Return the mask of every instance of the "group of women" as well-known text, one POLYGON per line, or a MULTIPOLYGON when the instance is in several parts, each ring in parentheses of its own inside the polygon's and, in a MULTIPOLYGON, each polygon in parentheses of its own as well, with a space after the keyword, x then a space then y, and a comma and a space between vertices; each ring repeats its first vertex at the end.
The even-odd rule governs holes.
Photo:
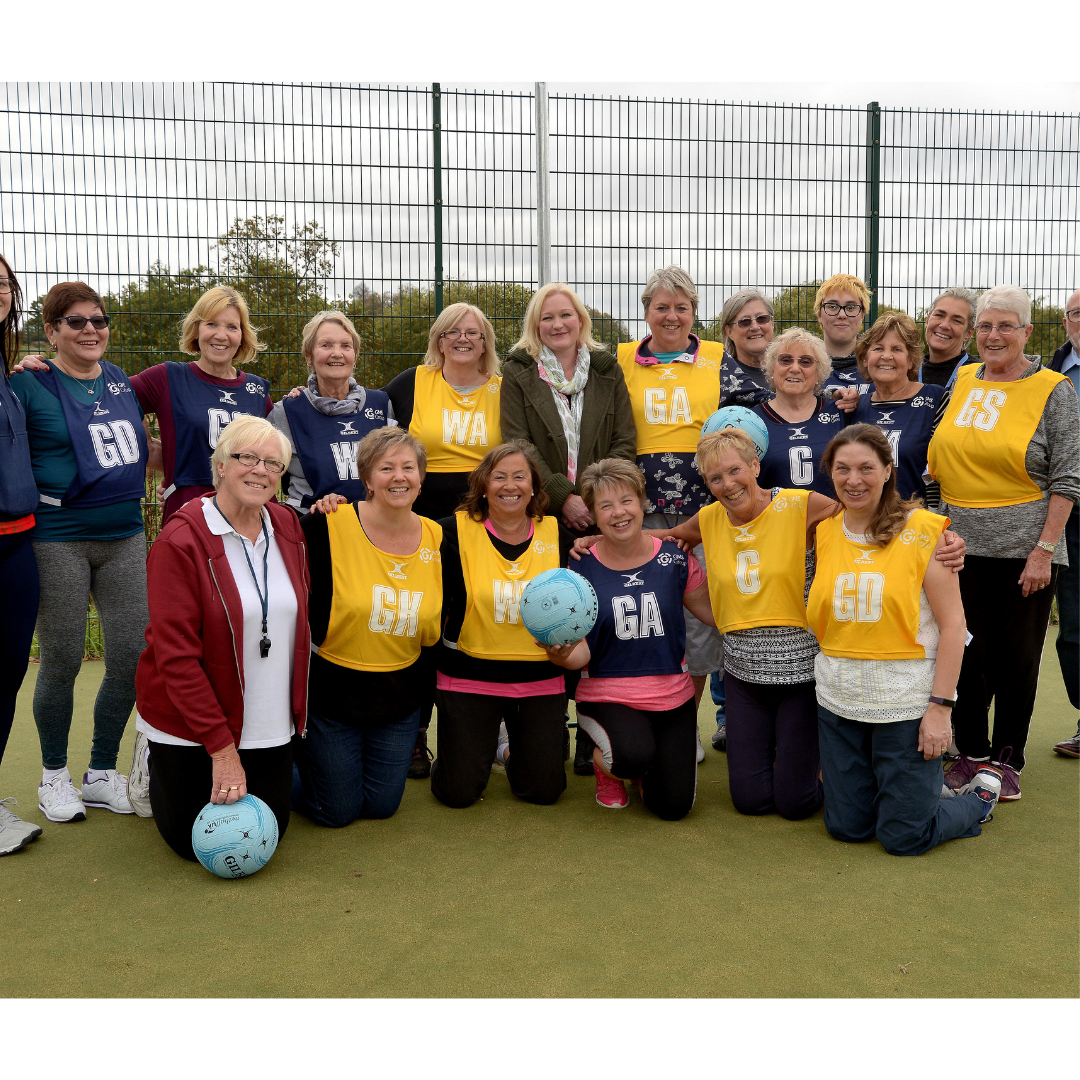
MULTIPOLYGON (((190 826, 205 800, 229 804, 250 791, 268 801, 283 833, 293 809, 328 827, 395 813, 409 775, 426 775, 441 803, 464 808, 482 795, 494 761, 520 799, 553 804, 564 789, 567 699, 577 700, 577 764, 594 772, 601 806, 626 807, 630 780, 647 808, 666 820, 684 817, 696 799, 697 705, 711 673, 725 703, 730 795, 740 812, 806 818, 824 802, 826 828, 843 841, 876 837, 894 854, 918 854, 948 838, 976 834, 999 797, 1016 799, 1064 521, 1080 494, 1077 398, 1069 380, 1025 356, 1031 301, 1008 285, 982 293, 963 333, 951 334, 966 291, 948 289, 933 307, 935 343, 925 358, 914 322, 890 311, 856 341, 868 298, 859 280, 841 274, 820 287, 816 303, 824 340, 799 328, 775 336, 772 304, 756 289, 737 292, 722 310, 724 345, 695 336, 699 294, 686 272, 671 266, 652 274, 641 299, 650 334, 611 353, 593 339, 588 311, 567 284, 544 285, 529 302, 520 339, 501 364, 491 323, 477 307, 454 303, 434 320, 424 361, 376 391, 355 382, 359 336, 344 313, 323 311, 302 332, 309 382, 273 405, 266 381, 242 370, 261 348, 242 295, 224 286, 206 292, 184 320, 180 341, 191 362, 160 364, 130 378, 105 359, 109 320, 102 298, 81 282, 54 286, 42 312, 54 359, 25 358, 12 375, 21 299, 12 269, 0 260, 4 356, 0 517, 5 643, 0 731, 6 741, 35 623, 42 656, 33 705, 44 757, 38 806, 50 822, 83 820, 86 806, 153 816, 170 847, 191 859, 190 826), (537 573, 569 564, 591 582, 600 602, 597 624, 576 644, 542 649, 521 623, 522 589, 537 573), (107 668, 95 705, 93 747, 79 793, 67 769, 68 736, 88 598, 101 615, 107 668), (770 431, 765 455, 737 428, 700 438, 703 421, 722 404, 751 406, 770 431), (149 469, 164 473, 165 523, 145 560, 141 505, 149 469), (116 771, 118 745, 133 704, 138 738, 128 777, 116 771), (425 734, 433 703, 438 715, 438 756, 430 766, 425 734), (964 365, 973 326, 981 360, 964 365), (156 414, 160 440, 148 438, 147 415, 156 414), (987 710, 998 700, 992 739, 987 710)), ((15 814, 0 803, 0 851, 17 850, 41 832, 15 814)))

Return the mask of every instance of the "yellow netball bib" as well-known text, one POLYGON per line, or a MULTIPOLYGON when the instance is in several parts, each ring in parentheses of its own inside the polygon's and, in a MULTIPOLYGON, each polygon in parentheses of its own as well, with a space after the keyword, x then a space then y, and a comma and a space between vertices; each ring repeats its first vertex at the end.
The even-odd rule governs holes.
POLYGON ((718 407, 720 396, 720 367, 724 349, 720 343, 702 341, 695 363, 639 364, 634 360, 639 342, 619 344, 618 357, 629 392, 636 427, 637 451, 639 455, 669 451, 684 453, 695 453, 702 425, 718 407))
POLYGON ((699 519, 707 567, 711 603, 717 627, 722 633, 754 627, 783 626, 807 628, 806 609, 804 601, 806 530, 808 492, 784 488, 761 514, 744 526, 733 525, 721 503, 711 503, 700 511, 699 519))
POLYGON ((825 655, 863 659, 898 659, 925 658, 925 648, 916 641, 919 627, 920 594, 925 573, 947 519, 920 508, 911 514, 904 529, 884 547, 853 543, 844 534, 842 512, 817 525, 817 566, 807 605, 808 623, 825 655))
POLYGON ((945 413, 928 447, 928 469, 940 485, 944 501, 960 507, 995 507, 1015 505, 1043 499, 1043 492, 1027 474, 1025 463, 1026 452, 1051 392, 1066 376, 1044 369, 1028 378, 1007 383, 975 378, 976 365, 961 367, 945 413))
POLYGON ((443 530, 436 522, 420 517, 422 528, 420 545, 412 555, 404 556, 385 552, 371 544, 352 507, 345 507, 327 516, 333 576, 333 597, 326 639, 318 649, 319 656, 349 669, 368 671, 391 671, 405 669, 418 659, 421 646, 432 646, 440 636, 442 604, 441 543, 443 530))
POLYGON ((458 393, 446 382, 441 371, 422 367, 416 369, 414 405, 408 432, 421 441, 427 449, 427 472, 471 472, 481 461, 489 449, 501 443, 500 402, 501 378, 493 376, 483 385, 466 393, 458 393))
POLYGON ((456 515, 460 556, 467 597, 466 610, 456 648, 472 656, 486 659, 544 661, 547 655, 534 644, 534 636, 521 624, 519 608, 522 591, 531 579, 541 572, 559 567, 558 523, 554 516, 548 515, 535 524, 533 537, 528 549, 517 561, 504 558, 492 544, 484 524, 459 511, 456 515))

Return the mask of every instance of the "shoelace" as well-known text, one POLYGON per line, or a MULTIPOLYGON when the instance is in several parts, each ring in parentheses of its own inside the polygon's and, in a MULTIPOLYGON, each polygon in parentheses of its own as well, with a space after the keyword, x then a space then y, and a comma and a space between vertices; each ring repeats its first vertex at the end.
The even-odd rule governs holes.
POLYGON ((21 821, 11 808, 18 805, 16 797, 8 797, 0 800, 0 826, 8 819, 16 821, 21 821))

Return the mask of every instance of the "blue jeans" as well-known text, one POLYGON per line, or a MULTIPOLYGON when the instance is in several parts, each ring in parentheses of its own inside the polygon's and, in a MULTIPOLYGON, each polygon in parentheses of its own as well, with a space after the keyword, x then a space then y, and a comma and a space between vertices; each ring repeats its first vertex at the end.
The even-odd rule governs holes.
POLYGON ((294 739, 293 809, 325 827, 345 827, 359 818, 388 818, 395 813, 401 801, 417 735, 420 714, 418 710, 401 720, 381 725, 362 726, 342 723, 318 713, 309 713, 305 739, 294 739))
POLYGON ((1074 505, 1066 524, 1064 532, 1069 566, 1060 568, 1056 593, 1059 616, 1059 626, 1056 648, 1062 675, 1070 702, 1074 709, 1080 709, 1080 507, 1074 505))
POLYGON ((986 804, 974 793, 942 800, 943 769, 940 757, 926 761, 917 749, 921 718, 881 723, 866 723, 840 717, 818 704, 819 745, 824 787, 824 821, 829 834, 844 842, 861 842, 876 837, 892 855, 918 855, 949 839, 979 835, 986 804))
POLYGON ((716 708, 716 720, 718 724, 725 722, 726 698, 724 676, 717 671, 710 675, 710 695, 716 708))

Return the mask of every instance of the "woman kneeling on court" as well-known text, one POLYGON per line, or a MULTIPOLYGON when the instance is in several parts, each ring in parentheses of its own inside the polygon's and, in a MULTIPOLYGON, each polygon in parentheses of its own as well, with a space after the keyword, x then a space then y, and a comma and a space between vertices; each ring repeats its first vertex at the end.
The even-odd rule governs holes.
POLYGON ((520 621, 519 606, 523 588, 538 574, 564 565, 573 539, 553 515, 543 513, 549 504, 528 442, 519 439, 493 448, 469 477, 469 489, 455 517, 443 519, 442 569, 444 594, 444 631, 437 657, 438 755, 431 769, 431 792, 447 806, 468 807, 484 792, 494 758, 505 767, 511 790, 519 799, 540 804, 553 804, 566 787, 564 752, 566 690, 564 672, 550 662, 520 621), (505 736, 500 738, 500 721, 505 724, 505 736))
MULTIPOLYGON (((384 427, 368 433, 357 446, 356 463, 366 494, 365 501, 333 507, 329 514, 310 512, 302 526, 308 544, 311 579, 311 638, 319 646, 311 657, 308 734, 297 746, 293 808, 321 825, 342 828, 358 818, 388 818, 400 805, 424 702, 430 702, 433 693, 430 662, 420 649, 438 641, 442 598, 440 563, 441 526, 411 510, 425 476, 425 446, 400 427, 384 427)), ((332 496, 315 507, 333 502, 332 496)))
POLYGON ((621 459, 605 459, 585 469, 580 482, 581 494, 603 536, 573 568, 592 583, 600 607, 596 624, 584 640, 567 646, 545 648, 551 660, 569 669, 585 669, 576 691, 578 722, 595 741, 594 768, 597 780, 597 803, 611 809, 629 805, 623 779, 635 780, 645 806, 664 820, 679 820, 691 810, 696 796, 697 720, 693 685, 685 658, 686 632, 683 607, 707 625, 714 626, 705 574, 695 559, 672 544, 641 533, 645 502, 645 479, 635 464, 621 459))
POLYGON ((822 649, 815 662, 826 829, 838 839, 853 843, 876 837, 891 855, 919 855, 947 839, 978 835, 1000 795, 1002 772, 992 765, 983 766, 957 796, 943 785, 942 755, 952 740, 950 718, 965 644, 966 628, 958 581, 932 554, 945 545, 942 532, 949 520, 898 497, 891 445, 879 427, 858 423, 836 435, 822 457, 840 501, 836 514, 817 526, 817 570, 808 601, 808 622, 822 649))
POLYGON ((150 742, 150 807, 161 835, 177 854, 194 861, 190 829, 206 802, 231 803, 249 793, 264 799, 276 816, 282 838, 289 823, 292 776, 291 736, 304 730, 307 694, 308 588, 302 531, 293 511, 270 501, 292 454, 287 441, 266 419, 243 415, 224 428, 210 461, 216 494, 189 502, 173 515, 153 545, 147 563, 150 621, 136 675, 136 727, 150 742))

